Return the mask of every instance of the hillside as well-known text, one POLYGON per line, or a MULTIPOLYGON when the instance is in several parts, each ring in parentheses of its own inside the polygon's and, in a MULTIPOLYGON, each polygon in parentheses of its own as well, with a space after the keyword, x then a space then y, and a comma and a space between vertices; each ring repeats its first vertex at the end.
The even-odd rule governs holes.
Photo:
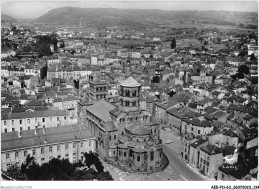
POLYGON ((44 15, 38 18, 37 22, 47 23, 66 24, 75 24, 90 25, 96 27, 104 27, 114 25, 136 25, 140 27, 147 27, 156 25, 160 24, 190 20, 209 20, 217 22, 221 21, 225 24, 237 24, 246 22, 247 23, 257 24, 257 13, 245 12, 212 11, 167 11, 155 9, 125 9, 103 8, 85 8, 65 7, 54 9, 44 15))
POLYGON ((1 15, 1 21, 2 23, 7 22, 17 22, 17 18, 16 20, 15 18, 8 15, 2 14, 1 15))

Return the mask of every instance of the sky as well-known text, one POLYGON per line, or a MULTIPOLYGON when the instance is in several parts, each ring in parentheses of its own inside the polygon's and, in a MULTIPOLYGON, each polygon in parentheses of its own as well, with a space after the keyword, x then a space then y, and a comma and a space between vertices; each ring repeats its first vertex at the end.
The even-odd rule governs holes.
POLYGON ((34 1, 22 1, 4 0, 1 4, 1 12, 19 19, 20 18, 26 19, 31 18, 36 18, 42 15, 55 8, 62 7, 71 7, 94 8, 102 8, 139 9, 151 9, 174 10, 214 10, 239 11, 254 12, 258 12, 258 6, 257 1, 251 1, 247 0, 241 1, 204 1, 183 1, 151 0, 147 1, 141 0, 130 1, 124 0, 101 0, 95 1, 91 0, 79 1, 74 0, 68 1, 44 1, 40 0, 34 1))

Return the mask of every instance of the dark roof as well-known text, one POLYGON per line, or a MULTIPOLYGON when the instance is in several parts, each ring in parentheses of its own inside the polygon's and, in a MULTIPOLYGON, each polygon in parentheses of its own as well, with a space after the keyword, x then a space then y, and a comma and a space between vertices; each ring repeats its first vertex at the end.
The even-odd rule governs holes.
POLYGON ((47 111, 42 111, 28 112, 14 113, 6 114, 2 114, 1 116, 2 120, 21 119, 28 118, 44 117, 57 116, 64 116, 69 115, 65 112, 67 111, 61 110, 45 110, 47 111))
POLYGON ((197 104, 195 103, 189 103, 188 107, 189 106, 191 108, 197 108, 197 104))
POLYGON ((195 126, 207 128, 205 127, 211 127, 212 125, 212 123, 210 121, 206 120, 204 120, 200 121, 199 119, 195 118, 192 118, 188 119, 183 119, 183 121, 184 121, 191 124, 195 126))
POLYGON ((206 140, 205 140, 201 138, 202 139, 199 139, 196 141, 190 144, 190 146, 194 147, 195 148, 196 148, 205 143, 206 142, 208 141, 206 140))
POLYGON ((240 137, 231 129, 225 131, 224 130, 223 135, 231 137, 240 137))
POLYGON ((109 83, 106 81, 102 81, 98 79, 97 80, 89 81, 90 84, 97 85, 106 85, 109 83))
POLYGON ((236 148, 233 146, 226 146, 222 148, 223 157, 227 156, 228 155, 233 155, 236 148))
POLYGON ((219 148, 214 145, 208 145, 210 144, 204 146, 203 145, 200 149, 210 155, 213 155, 222 153, 222 149, 219 148))
POLYGON ((11 113, 11 110, 13 109, 9 108, 1 108, 1 112, 2 114, 5 113, 11 113))
POLYGON ((226 174, 231 176, 237 179, 241 179, 247 175, 249 173, 248 170, 241 166, 240 164, 236 163, 232 165, 228 164, 229 163, 224 163, 223 165, 219 167, 220 168, 218 169, 226 174))
POLYGON ((45 100, 32 100, 28 102, 24 105, 29 106, 43 106, 45 104, 44 101, 45 100))

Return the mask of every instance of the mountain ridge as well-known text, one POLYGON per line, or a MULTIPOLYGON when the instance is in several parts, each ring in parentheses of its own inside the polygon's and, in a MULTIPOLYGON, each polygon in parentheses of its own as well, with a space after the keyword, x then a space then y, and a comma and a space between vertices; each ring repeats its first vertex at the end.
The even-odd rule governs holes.
POLYGON ((164 22, 170 22, 183 19, 185 20, 190 19, 199 20, 224 20, 228 22, 239 23, 239 19, 243 20, 247 19, 247 22, 256 22, 257 18, 257 13, 251 12, 225 11, 209 11, 187 10, 180 10, 174 11, 170 10, 150 9, 128 9, 106 8, 90 8, 68 7, 62 7, 53 9, 41 16, 37 18, 37 22, 41 22, 61 24, 68 24, 72 23, 77 24, 81 23, 92 24, 96 23, 93 21, 97 21, 96 25, 104 20, 110 19, 110 23, 118 24, 118 21, 129 20, 134 21, 138 23, 142 23, 147 22, 147 19, 151 21, 154 24, 160 24, 164 22))
POLYGON ((15 22, 18 20, 16 18, 6 14, 3 14, 2 12, 1 17, 1 22, 15 22))

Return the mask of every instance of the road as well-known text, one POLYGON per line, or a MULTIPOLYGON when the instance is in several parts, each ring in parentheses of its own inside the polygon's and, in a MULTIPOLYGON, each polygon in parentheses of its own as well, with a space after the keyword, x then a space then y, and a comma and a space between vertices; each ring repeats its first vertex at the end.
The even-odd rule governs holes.
POLYGON ((176 175, 178 175, 185 180, 192 181, 204 181, 204 179, 199 175, 190 169, 181 159, 179 154, 181 151, 181 142, 179 137, 177 137, 171 129, 166 129, 168 130, 161 130, 160 136, 162 140, 163 146, 163 151, 167 156, 168 158, 173 171, 176 175), (165 143, 166 139, 167 140, 172 140, 173 142, 174 143, 166 144, 165 143))
POLYGON ((179 157, 179 156, 175 151, 168 147, 168 145, 163 144, 163 152, 165 153, 169 160, 171 166, 175 173, 176 173, 180 176, 185 180, 192 181, 204 181, 204 179, 202 178, 188 167, 179 157))

